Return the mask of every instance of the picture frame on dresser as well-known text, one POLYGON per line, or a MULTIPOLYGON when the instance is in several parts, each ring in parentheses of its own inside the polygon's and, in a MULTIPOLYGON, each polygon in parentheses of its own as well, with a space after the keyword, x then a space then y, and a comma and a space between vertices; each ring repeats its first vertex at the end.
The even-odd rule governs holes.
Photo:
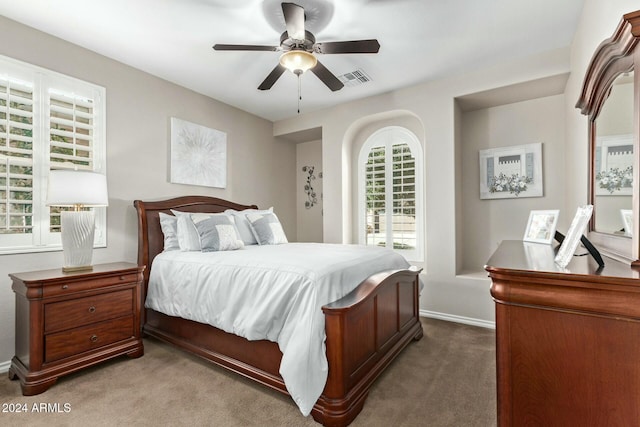
POLYGON ((527 225, 523 239, 523 241, 528 242, 550 244, 553 242, 559 215, 559 210, 532 210, 530 213, 527 225))
POLYGON ((563 240, 554 261, 562 268, 566 267, 571 260, 583 236, 583 234, 591 218, 593 207, 592 205, 585 205, 578 208, 569 228, 566 236, 563 240))
POLYGON ((623 234, 629 237, 633 235, 633 209, 620 209, 621 218, 623 223, 623 234))

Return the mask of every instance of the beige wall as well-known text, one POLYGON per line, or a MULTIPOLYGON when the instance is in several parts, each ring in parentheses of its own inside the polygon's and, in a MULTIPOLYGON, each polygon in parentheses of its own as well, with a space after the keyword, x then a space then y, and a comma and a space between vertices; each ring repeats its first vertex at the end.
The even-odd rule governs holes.
MULTIPOLYGON (((262 207, 274 206, 287 234, 292 240, 296 239, 295 193, 295 144, 273 138, 272 123, 71 44, 0 17, 0 27, 11 36, 0 39, 0 54, 104 86, 106 90, 107 116, 107 172, 110 200, 108 211, 108 247, 94 251, 94 262, 128 261, 135 262, 137 246, 137 226, 132 200, 140 198, 149 200, 189 194, 210 195, 244 203, 254 203, 262 207), (170 126, 170 117, 176 117, 226 132, 228 152, 228 185, 226 189, 171 184, 167 181, 170 126)), ((0 256, 0 367, 14 355, 14 298, 7 275, 12 272, 59 267, 63 261, 61 252, 0 256)))
POLYGON ((322 144, 320 140, 306 142, 296 144, 296 184, 297 188, 295 197, 296 201, 297 225, 297 241, 302 242, 323 242, 323 223, 322 219, 323 203, 322 199, 323 189, 322 168, 322 144), (309 201, 305 188, 309 174, 301 169, 305 166, 313 166, 315 179, 311 181, 311 185, 316 195, 317 204, 309 208, 305 208, 305 202, 309 201))
POLYGON ((462 159, 461 177, 462 181, 462 202, 461 244, 459 248, 463 252, 459 272, 481 272, 485 263, 502 240, 520 240, 524 235, 530 211, 542 209, 561 209, 558 230, 566 234, 567 226, 573 217, 573 213, 564 210, 564 105, 564 95, 547 97, 463 113, 461 117, 462 131, 461 151, 462 159), (484 149, 535 143, 542 142, 543 197, 523 197, 489 200, 481 200, 479 196, 479 168, 478 151, 484 149))

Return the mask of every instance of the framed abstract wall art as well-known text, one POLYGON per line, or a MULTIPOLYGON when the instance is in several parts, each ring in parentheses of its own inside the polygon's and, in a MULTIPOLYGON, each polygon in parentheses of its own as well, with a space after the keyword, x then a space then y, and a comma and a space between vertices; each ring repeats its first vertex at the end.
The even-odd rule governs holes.
POLYGON ((487 149, 479 151, 480 173, 480 199, 492 199, 534 197, 543 197, 542 152, 542 142, 522 145, 487 149))
POLYGON ((171 124, 170 183, 187 184, 220 188, 226 188, 227 134, 224 132, 172 117, 171 124))

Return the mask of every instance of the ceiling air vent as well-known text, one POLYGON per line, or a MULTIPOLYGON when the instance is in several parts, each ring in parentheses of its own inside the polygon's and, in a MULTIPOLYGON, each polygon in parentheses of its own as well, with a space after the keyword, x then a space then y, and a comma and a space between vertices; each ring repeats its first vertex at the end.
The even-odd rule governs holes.
POLYGON ((356 70, 337 77, 345 86, 350 87, 357 86, 371 81, 370 76, 366 74, 363 70, 359 69, 356 70))

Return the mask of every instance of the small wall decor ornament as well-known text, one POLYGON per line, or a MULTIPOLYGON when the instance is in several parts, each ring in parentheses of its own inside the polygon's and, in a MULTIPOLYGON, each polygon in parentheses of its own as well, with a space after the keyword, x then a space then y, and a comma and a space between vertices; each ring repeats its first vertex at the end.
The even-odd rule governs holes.
POLYGON ((313 188, 312 181, 316 179, 316 177, 314 174, 315 166, 303 166, 302 171, 307 173, 306 178, 305 176, 306 181, 304 186, 304 190, 307 195, 308 199, 305 203, 305 208, 309 209, 319 202, 318 201, 316 193, 313 188))
POLYGON ((226 153, 227 133, 172 117, 171 122, 171 154, 170 183, 186 184, 222 188, 226 188, 226 153))
POLYGON ((480 170, 480 199, 486 199, 529 197, 541 197, 543 193, 542 158, 542 143, 529 144, 480 150, 479 154, 480 170))

